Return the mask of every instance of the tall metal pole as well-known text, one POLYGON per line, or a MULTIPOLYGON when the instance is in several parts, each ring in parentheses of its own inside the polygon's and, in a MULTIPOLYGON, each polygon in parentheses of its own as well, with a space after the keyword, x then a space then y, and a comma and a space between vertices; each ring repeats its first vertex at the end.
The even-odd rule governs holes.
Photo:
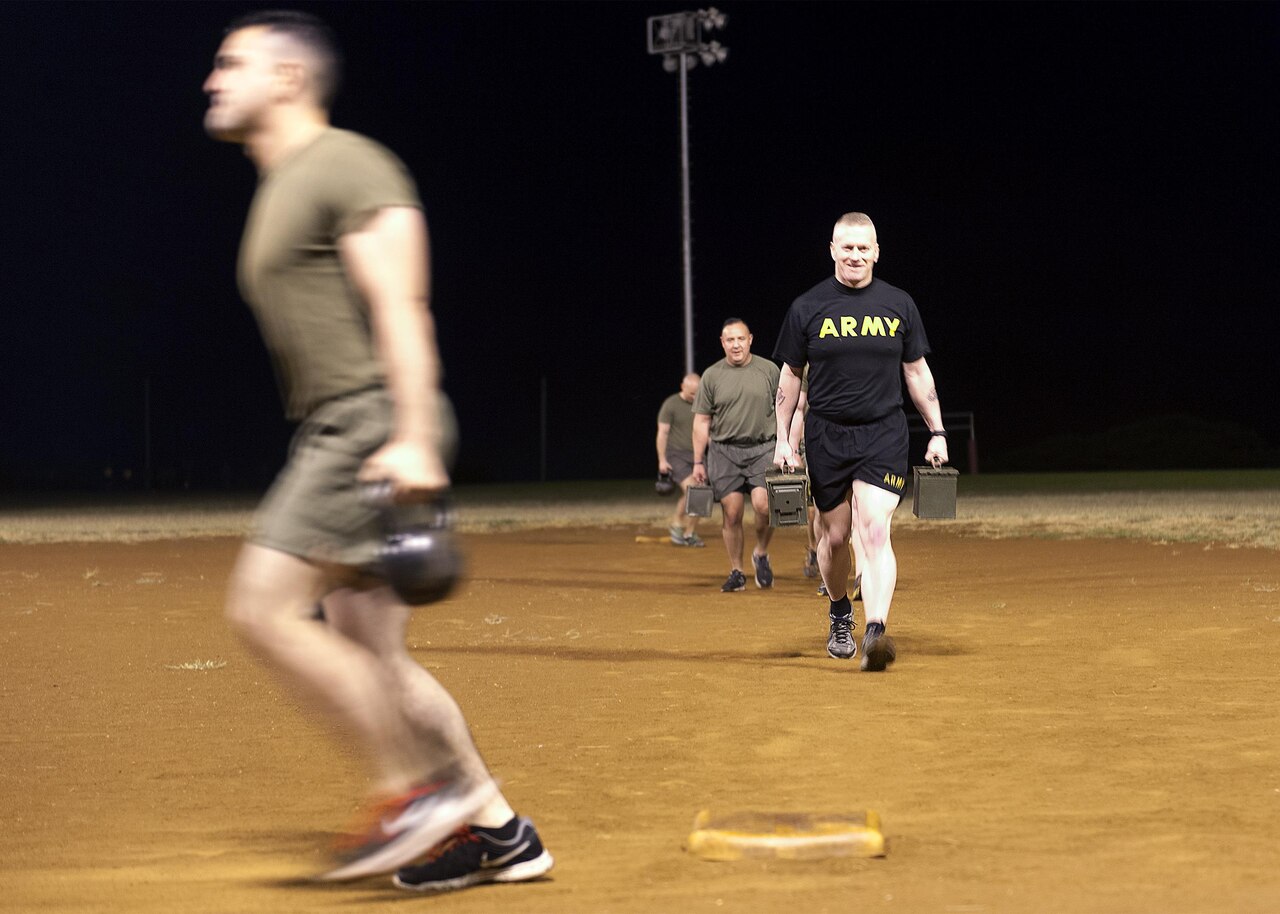
POLYGON ((713 7, 707 9, 650 17, 647 22, 649 53, 663 55, 663 70, 678 73, 681 174, 683 290, 685 373, 694 371, 692 261, 688 105, 688 73, 700 60, 706 66, 724 62, 729 51, 719 41, 707 40, 705 33, 726 27, 727 17, 713 7))
POLYGON ((683 274, 685 374, 694 372, 691 217, 687 84, 687 73, 690 63, 688 54, 680 53, 679 82, 681 161, 683 274))
POLYGON ((148 375, 144 380, 144 468, 143 473, 144 487, 147 491, 151 491, 153 482, 152 467, 151 403, 151 380, 148 375))

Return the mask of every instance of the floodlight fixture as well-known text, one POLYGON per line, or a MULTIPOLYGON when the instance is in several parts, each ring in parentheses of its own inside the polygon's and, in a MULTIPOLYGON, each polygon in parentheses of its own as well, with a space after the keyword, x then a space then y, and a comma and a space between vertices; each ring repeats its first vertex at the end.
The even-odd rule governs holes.
POLYGON ((728 53, 728 49, 724 47, 717 41, 712 41, 703 49, 699 51, 699 57, 704 65, 708 67, 716 63, 723 63, 727 57, 728 53))
POLYGON ((700 11, 707 30, 718 29, 723 30, 727 24, 728 16, 712 7, 704 11, 700 11))

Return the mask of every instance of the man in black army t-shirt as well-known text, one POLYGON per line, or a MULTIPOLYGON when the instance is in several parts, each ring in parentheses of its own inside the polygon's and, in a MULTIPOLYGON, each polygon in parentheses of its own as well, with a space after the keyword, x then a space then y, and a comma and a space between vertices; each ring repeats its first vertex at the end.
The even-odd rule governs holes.
POLYGON ((849 212, 835 225, 830 249, 836 272, 794 300, 786 315, 773 356, 782 363, 776 414, 779 431, 774 463, 799 465, 786 434, 799 399, 802 370, 809 363, 808 412, 805 421, 806 457, 815 505, 820 515, 819 566, 831 600, 828 654, 837 659, 852 659, 858 650, 852 635, 852 610, 847 591, 850 562, 845 541, 851 534, 860 538, 866 558, 861 587, 866 616, 862 670, 881 671, 896 658, 896 646, 884 630, 896 582, 896 561, 890 542, 890 523, 904 487, 908 460, 908 433, 898 372, 900 365, 909 394, 932 432, 925 457, 936 466, 948 461, 946 438, 932 374, 925 359, 930 347, 916 306, 909 294, 872 276, 879 254, 875 228, 866 214, 849 212))

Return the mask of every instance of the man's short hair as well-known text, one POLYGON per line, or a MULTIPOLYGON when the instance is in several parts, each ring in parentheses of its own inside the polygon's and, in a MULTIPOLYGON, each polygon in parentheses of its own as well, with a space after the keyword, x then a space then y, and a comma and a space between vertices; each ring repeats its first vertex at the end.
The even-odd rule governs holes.
POLYGON ((870 226, 874 232, 875 227, 873 222, 869 216, 864 213, 858 212, 850 212, 845 214, 835 223, 835 228, 842 226, 870 226))
POLYGON ((331 107, 341 80, 342 56, 333 32, 322 20, 308 13, 292 10, 264 10, 247 14, 233 21, 223 34, 230 34, 245 28, 264 27, 272 32, 284 34, 308 49, 314 57, 315 66, 311 73, 314 83, 317 102, 326 110, 331 107))
POLYGON ((722 325, 722 333, 729 326, 735 324, 741 324, 749 330, 749 327, 744 319, 734 317, 730 317, 725 320, 722 325))

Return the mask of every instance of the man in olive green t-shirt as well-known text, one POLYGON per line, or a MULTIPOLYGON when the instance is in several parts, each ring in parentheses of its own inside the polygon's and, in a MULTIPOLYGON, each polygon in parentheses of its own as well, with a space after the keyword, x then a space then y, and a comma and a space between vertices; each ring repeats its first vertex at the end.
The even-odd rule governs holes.
POLYGON ((730 592, 745 590, 746 580, 743 570, 745 494, 749 493, 755 517, 756 544, 752 553, 755 582, 759 588, 772 587, 773 575, 767 549, 772 536, 765 477, 771 468, 776 435, 774 404, 780 370, 773 362, 751 353, 752 336, 746 323, 733 317, 723 324, 720 342, 726 357, 704 371, 694 406, 694 482, 700 485, 710 480, 714 496, 722 508, 722 535, 732 570, 720 590, 730 592))
POLYGON ((700 385, 700 376, 695 372, 690 372, 682 380, 680 390, 665 399, 658 413, 656 441, 659 474, 668 474, 679 487, 681 493, 673 512, 669 526, 669 536, 672 543, 678 546, 702 547, 704 543, 695 531, 698 518, 686 512, 687 490, 693 479, 693 447, 692 440, 693 420, 692 405, 700 385))
POLYGON ((213 138, 242 145, 260 174, 238 260, 240 285, 273 356, 289 416, 301 421, 286 464, 255 516, 254 529, 236 561, 227 598, 227 618, 252 651, 351 739, 372 768, 378 798, 366 817, 368 825, 343 842, 337 864, 324 878, 348 879, 397 870, 395 884, 412 889, 454 888, 480 881, 529 879, 550 870, 551 861, 528 820, 515 816, 480 758, 455 700, 409 653, 404 641, 411 609, 369 565, 381 540, 375 510, 362 495, 362 482, 377 482, 399 500, 417 501, 447 489, 437 349, 428 302, 427 229, 416 189, 404 166, 387 149, 359 135, 330 127, 328 109, 337 82, 339 54, 327 27, 309 14, 279 11, 250 14, 229 26, 204 86, 210 102, 203 124, 213 138), (444 845, 422 866, 407 866, 462 829, 474 840, 444 845), (495 867, 469 856, 476 845, 490 850, 495 867), (312 616, 321 600, 324 620, 312 616))

